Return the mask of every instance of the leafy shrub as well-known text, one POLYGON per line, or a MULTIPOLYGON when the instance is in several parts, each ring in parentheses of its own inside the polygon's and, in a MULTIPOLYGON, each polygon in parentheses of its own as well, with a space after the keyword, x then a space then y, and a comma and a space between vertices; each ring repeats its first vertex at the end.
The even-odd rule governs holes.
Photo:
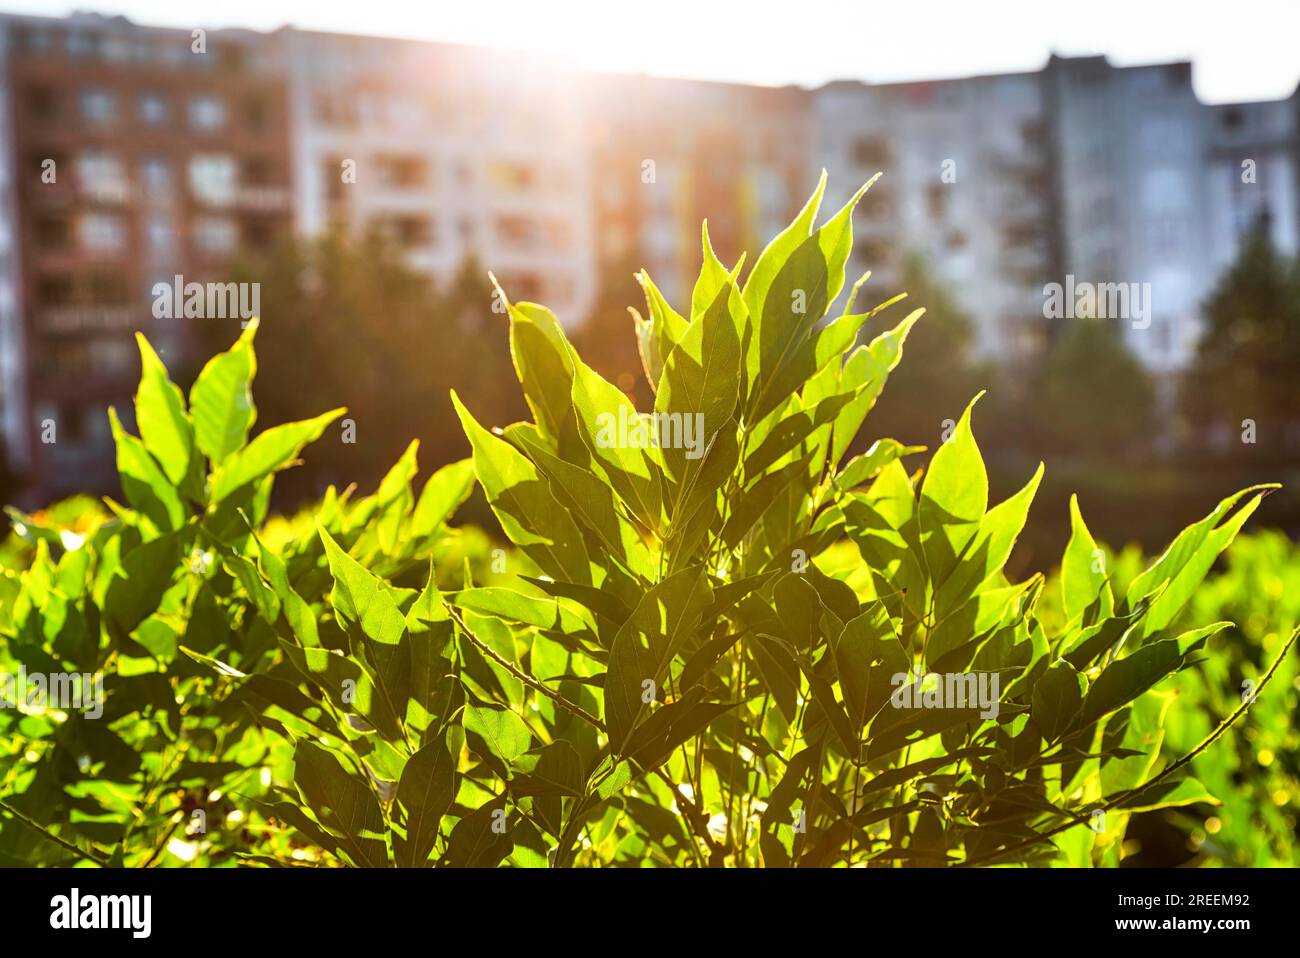
POLYGON ((112 420, 125 499, 66 517, 13 515, 21 545, 5 547, 16 568, 0 579, 0 624, 8 667, 106 674, 103 716, 36 705, 4 712, 4 856, 34 862, 446 865, 1116 863, 1131 814, 1208 798, 1186 766, 1246 711, 1236 708, 1177 761, 1158 757, 1170 696, 1221 624, 1179 632, 1176 617, 1266 491, 1248 488, 1184 531, 1154 564, 1120 588, 1075 507, 1055 623, 1038 615, 1043 577, 1013 584, 1002 573, 1043 472, 993 508, 969 408, 923 472, 902 464, 922 450, 883 438, 852 459, 845 455, 898 360, 918 310, 861 346, 859 333, 880 309, 853 313, 859 280, 838 317, 822 322, 843 291, 855 200, 815 227, 824 183, 747 273, 719 262, 703 233, 704 263, 687 311, 678 313, 643 274, 647 310, 635 330, 655 410, 644 414, 582 361, 550 311, 531 303, 509 305, 511 354, 534 421, 489 430, 452 395, 474 456, 436 471, 416 497, 414 444, 368 497, 330 489, 314 510, 286 521, 266 517, 271 483, 342 411, 266 430, 251 440, 254 326, 203 370, 186 401, 143 339, 137 439, 112 420), (479 536, 446 525, 477 479, 513 548, 487 551, 479 536), (984 676, 997 702, 934 708, 951 676, 984 676))
MULTIPOLYGON (((1176 824, 1189 835, 1189 849, 1210 860, 1233 866, 1291 866, 1296 863, 1300 829, 1295 810, 1300 806, 1300 733, 1295 729, 1294 717, 1300 709, 1300 666, 1294 653, 1284 657, 1276 673, 1272 694, 1258 697, 1252 708, 1250 727, 1230 743, 1196 757, 1190 768, 1222 803, 1215 808, 1181 809, 1172 815, 1176 824)), ((1180 691, 1179 707, 1170 713, 1163 748, 1167 754, 1188 751, 1241 695, 1254 693, 1285 640, 1300 623, 1300 552, 1284 534, 1273 531, 1239 538, 1227 552, 1227 568, 1206 580, 1183 614, 1190 624, 1229 618, 1234 624, 1210 642, 1210 655, 1180 691)))

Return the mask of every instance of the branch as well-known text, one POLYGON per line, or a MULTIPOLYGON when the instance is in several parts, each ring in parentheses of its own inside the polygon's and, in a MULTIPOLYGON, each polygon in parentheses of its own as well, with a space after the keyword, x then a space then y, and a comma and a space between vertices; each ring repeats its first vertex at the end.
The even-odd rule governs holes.
POLYGON ((80 857, 106 868, 111 866, 110 861, 92 852, 82 849, 77 845, 62 838, 11 805, 7 801, 0 800, 0 809, 8 813, 29 827, 39 832, 48 839, 80 857))
MULTIPOLYGON (((548 697, 562 708, 587 722, 602 733, 609 734, 606 725, 598 718, 520 669, 472 634, 455 608, 444 602, 445 607, 464 635, 474 644, 477 649, 524 684, 548 697)), ((663 781, 675 795, 691 830, 710 849, 710 863, 718 862, 726 851, 725 847, 714 841, 707 831, 707 823, 697 804, 686 796, 661 768, 656 768, 652 772, 663 781)))
POLYGON ((604 723, 598 718, 520 669, 474 635, 468 628, 455 608, 444 602, 445 607, 462 632, 475 646, 480 652, 487 656, 521 682, 548 697, 560 707, 590 724, 601 732, 608 732, 604 723))
MULTIPOLYGON (((1103 811, 1108 811, 1164 780, 1174 772, 1186 766, 1211 745, 1233 724, 1241 717, 1253 702, 1253 698, 1249 701, 1245 701, 1200 743, 1190 752, 1167 767, 1151 779, 1113 797, 1099 808, 1103 811)), ((995 861, 1007 855, 1042 842, 1080 824, 1080 820, 1076 819, 1005 848, 974 859, 968 860, 955 867, 969 867, 995 861)), ((1291 636, 1261 681, 1256 693, 1262 692, 1272 679, 1285 657, 1300 635, 1298 628, 1291 636)), ((1074 814, 1061 809, 1062 814, 1074 814)))

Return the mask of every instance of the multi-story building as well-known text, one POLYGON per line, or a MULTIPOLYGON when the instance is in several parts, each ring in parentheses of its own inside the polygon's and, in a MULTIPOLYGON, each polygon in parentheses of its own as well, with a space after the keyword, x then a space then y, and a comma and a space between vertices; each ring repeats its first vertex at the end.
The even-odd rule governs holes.
POLYGON ((1209 149, 1210 202, 1208 228, 1211 239, 1211 275, 1218 276, 1236 260, 1243 236, 1260 225, 1268 230, 1274 246, 1290 256, 1300 252, 1300 91, 1287 100, 1231 104, 1213 107, 1210 112, 1209 149))
POLYGON ((296 229, 308 237, 334 227, 358 232, 376 225, 389 231, 407 251, 413 265, 447 281, 468 257, 494 272, 509 298, 545 302, 569 326, 584 318, 595 288, 595 248, 579 76, 545 60, 460 46, 282 30, 289 67, 296 229))
POLYGON ((900 84, 834 83, 812 90, 580 73, 550 59, 453 45, 308 32, 188 31, 140 27, 120 18, 78 14, 62 19, 0 15, 0 430, 11 461, 42 494, 111 485, 113 454, 103 409, 112 402, 127 418, 138 365, 131 333, 143 329, 173 366, 193 361, 194 320, 156 318, 151 306, 155 283, 223 281, 237 255, 262 250, 280 234, 384 229, 404 247, 412 265, 445 282, 469 260, 494 272, 511 298, 546 302, 570 327, 584 321, 609 271, 645 267, 674 303, 687 298, 700 262, 699 221, 708 218, 713 245, 725 262, 758 251, 798 211, 823 167, 831 174, 823 210, 833 210, 876 171, 885 174, 857 208, 851 280, 869 268, 875 275, 863 304, 900 293, 903 258, 917 253, 974 321, 977 352, 1007 362, 1024 361, 1064 325, 1045 318, 1050 284, 1126 285, 1144 291, 1132 317, 1117 317, 1135 354, 1157 373, 1174 372, 1190 359, 1199 333, 1199 309, 1216 277, 1236 257, 1242 233, 1263 219, 1283 252, 1300 250, 1300 92, 1285 101, 1209 107, 1197 101, 1186 62, 1116 69, 1102 57, 1052 58, 1041 72, 900 84))
POLYGON ((827 202, 833 209, 876 172, 884 174, 861 201, 855 219, 855 241, 850 273, 872 272, 868 299, 874 303, 901 292, 900 268, 906 256, 919 256, 974 320, 974 348, 981 355, 1011 359, 1032 348, 1038 328, 1025 320, 1041 313, 1041 286, 1052 273, 1057 259, 1055 198, 1051 188, 1052 156, 1042 84, 1036 73, 946 81, 871 86, 848 82, 833 83, 815 92, 816 154, 830 175, 827 202))
POLYGON ((128 422, 139 367, 133 332, 143 330, 167 361, 183 361, 196 323, 215 318, 157 318, 155 284, 222 282, 237 251, 265 249, 288 225, 289 181, 286 114, 279 63, 263 35, 236 30, 209 33, 139 27, 122 19, 80 13, 64 20, 13 16, 0 19, 4 70, 5 156, 9 241, 0 282, 0 367, 5 369, 4 421, 10 457, 45 492, 105 487, 112 479, 113 446, 104 409, 113 404, 128 422))
POLYGON ((743 250, 756 258, 764 243, 787 225, 815 185, 817 172, 807 146, 810 128, 807 92, 796 88, 762 88, 729 84, 623 76, 594 77, 586 92, 598 256, 602 278, 612 270, 644 267, 662 292, 675 304, 687 299, 701 264, 701 222, 707 218, 712 246, 724 262, 732 265, 743 250))
POLYGON ((1192 359, 1200 330, 1200 309, 1216 277, 1235 258, 1241 233, 1265 215, 1278 248, 1294 254, 1300 244, 1300 94, 1278 102, 1207 107, 1194 96, 1189 63, 1117 68, 1103 57, 1053 58, 1042 72, 924 83, 877 85, 835 82, 813 92, 817 155, 832 174, 833 199, 840 199, 877 170, 885 174, 860 206, 853 268, 872 269, 884 293, 897 293, 899 259, 918 252, 975 321, 975 349, 988 357, 1015 362, 1065 327, 1045 316, 1048 286, 1125 292, 1096 306, 1098 314, 1119 302, 1125 314, 1113 316, 1133 353, 1157 375, 1175 372, 1192 359))
POLYGON ((1132 300, 1125 316, 1115 316, 1133 353, 1157 374, 1174 372, 1192 357, 1198 336, 1200 306, 1214 275, 1207 267, 1211 244, 1208 222, 1208 122, 1211 112, 1195 96, 1188 62, 1125 68, 1112 67, 1103 57, 1053 58, 1044 72, 1056 145, 1056 192, 1061 197, 1059 230, 1063 251, 1061 270, 1079 284, 1121 284, 1141 295, 1146 302, 1132 300))

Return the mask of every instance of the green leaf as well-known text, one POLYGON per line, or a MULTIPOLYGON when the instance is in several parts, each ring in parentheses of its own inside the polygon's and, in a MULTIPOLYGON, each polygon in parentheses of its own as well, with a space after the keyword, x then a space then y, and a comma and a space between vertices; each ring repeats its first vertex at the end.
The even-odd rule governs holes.
POLYGON ((425 865, 438 837, 442 817, 446 814, 455 796, 457 776, 455 759, 442 739, 438 738, 428 743, 413 755, 403 768, 397 791, 397 799, 406 812, 406 836, 404 840, 395 840, 396 863, 401 867, 417 867, 425 865))
POLYGON ((784 367, 794 362, 800 347, 811 335, 844 285, 844 268, 852 243, 851 213, 870 183, 860 189, 840 211, 814 233, 812 228, 825 189, 826 177, 824 171, 817 189, 793 223, 764 249, 744 285, 743 300, 750 318, 745 345, 748 388, 745 419, 756 423, 784 403, 787 394, 773 387, 784 367))
POLYGON ((936 616, 942 618, 972 595, 991 583, 996 587, 1005 581, 1002 570, 1027 520, 1029 510, 1044 472, 1044 466, 1040 463, 1033 477, 1021 490, 989 511, 981 518, 978 532, 965 549, 951 575, 939 587, 935 601, 936 616))
POLYGON ((988 493, 987 473, 971 429, 971 413, 980 396, 976 396, 963 414, 950 438, 936 451, 922 485, 917 513, 922 547, 932 582, 943 583, 952 572, 959 557, 977 533, 987 505, 988 493))
POLYGON ((704 731, 714 719, 736 707, 736 703, 701 701, 705 690, 697 685, 688 690, 682 697, 655 710, 633 732, 626 749, 628 756, 643 769, 654 769, 666 762, 678 746, 704 731))
POLYGON ((872 443, 866 452, 850 460, 835 478, 835 486, 842 491, 848 491, 873 479, 885 466, 906 456, 924 451, 924 446, 905 446, 893 439, 881 439, 872 443))
POLYGON ((587 585, 594 585, 590 565, 581 533, 566 509, 560 504, 535 466, 512 446, 481 427, 453 392, 453 402, 474 451, 473 459, 476 475, 506 535, 552 577, 587 585))
POLYGON ((133 506, 143 513, 156 530, 163 532, 179 529, 184 524, 186 509, 176 488, 147 450, 142 442, 124 430, 114 407, 109 407, 110 426, 116 447, 116 463, 124 493, 133 506))
POLYGON ((173 533, 142 544, 124 555, 120 566, 108 585, 104 603, 107 620, 120 636, 127 636, 156 611, 164 595, 171 586, 175 575, 179 572, 182 553, 181 533, 173 533))
POLYGON ((1083 711, 1083 723, 1087 724, 1132 701, 1179 666, 1182 657, 1177 640, 1169 640, 1149 644, 1107 666, 1093 682, 1085 699, 1083 711))
POLYGON ((334 582, 330 600, 341 621, 360 629, 361 636, 353 641, 353 651, 362 653, 385 709, 401 720, 407 713, 411 679, 411 655, 405 618, 387 583, 372 574, 344 552, 323 528, 318 526, 318 532, 323 542, 334 582))
POLYGON ((835 423, 831 462, 838 464, 853 442, 865 418, 878 399, 891 373, 901 360, 904 344, 913 326, 925 312, 919 308, 908 315, 892 329, 878 335, 867 345, 854 350, 845 362, 840 377, 843 388, 859 388, 854 399, 838 416, 835 423))
MULTIPOLYGON (((796 823, 794 814, 796 802, 804 814, 810 818, 811 788, 806 791, 804 783, 811 773, 814 786, 818 784, 822 755, 822 745, 818 742, 796 753, 786 766, 782 777, 772 790, 761 818, 762 833, 760 840, 764 865, 768 867, 784 867, 790 864, 790 855, 777 837, 777 828, 784 826, 794 832, 796 823)), ((796 842, 799 837, 797 832, 794 836, 796 842)))
POLYGON ((859 732, 871 717, 884 705, 892 688, 890 681, 892 675, 907 671, 908 658, 900 643, 884 604, 878 601, 873 603, 860 615, 846 623, 834 646, 834 662, 845 706, 852 728, 859 732))
POLYGON ((661 485, 658 450, 651 445, 654 422, 642 418, 626 395, 589 367, 579 362, 575 368, 571 395, 579 431, 593 459, 601 465, 620 498, 646 529, 658 530, 661 518, 661 485), (641 441, 639 424, 645 427, 645 445, 632 445, 641 441))
POLYGON ((518 773, 512 778, 510 786, 513 793, 521 795, 533 795, 559 793, 575 797, 583 796, 586 782, 582 760, 572 745, 566 741, 556 741, 525 753, 517 758, 515 766, 518 773))
POLYGON ((1166 780, 1149 787, 1121 803, 1118 807, 1131 812, 1149 811, 1162 808, 1179 807, 1196 804, 1222 805, 1224 803, 1211 794, 1205 786, 1197 779, 1189 776, 1178 780, 1166 780))
POLYGON ((1031 702, 1031 714, 1046 742, 1053 743, 1069 731, 1082 707, 1084 683, 1083 678, 1068 663, 1059 662, 1046 671, 1033 687, 1031 702))
POLYGON ((613 489, 599 476, 585 468, 554 455, 527 433, 521 431, 509 434, 524 450, 547 480, 554 496, 567 507, 570 515, 597 536, 612 560, 641 576, 647 577, 654 572, 654 562, 636 527, 625 518, 613 489))
POLYGON ((527 401, 540 432, 554 445, 568 432, 573 413, 570 395, 574 372, 574 357, 559 323, 550 310, 528 303, 510 306, 510 337, 512 358, 527 401))
POLYGON ((381 809, 372 791, 344 769, 330 752, 306 740, 299 740, 294 749, 294 783, 319 822, 339 838, 339 845, 356 866, 380 867, 388 865, 386 844, 383 836, 386 829, 381 809))
POLYGON ((720 288, 709 308, 692 322, 666 362, 655 402, 655 412, 661 416, 682 417, 684 438, 687 416, 700 422, 703 428, 695 437, 698 447, 693 451, 674 444, 660 450, 668 475, 684 486, 701 466, 701 457, 718 430, 733 424, 733 414, 738 399, 742 373, 739 328, 740 292, 731 281, 720 288))
POLYGON ((193 428, 186 413, 185 400, 180 390, 168 377, 166 368, 142 334, 136 333, 142 361, 142 373, 135 400, 137 426, 144 445, 160 465, 173 486, 181 486, 189 477, 194 446, 193 428))
POLYGON ((688 325, 687 321, 671 307, 646 272, 642 270, 636 274, 636 279, 641 286, 646 299, 649 319, 643 319, 634 312, 639 351, 647 378, 652 388, 657 391, 662 375, 663 365, 685 333, 688 325))
POLYGON ((341 407, 311 419, 280 425, 263 431, 246 446, 233 451, 216 470, 213 479, 213 501, 221 501, 243 486, 260 481, 268 475, 293 464, 304 446, 319 439, 327 426, 347 411, 341 407))
POLYGON ((511 853, 513 847, 508 827, 503 830, 494 827, 499 821, 505 823, 505 811, 499 802, 489 802, 462 818, 452 830, 443 864, 447 867, 464 867, 487 868, 496 866, 511 853))
POLYGON ((611 646, 608 670, 605 677, 605 719, 608 727, 612 755, 623 756, 633 730, 650 707, 646 699, 663 701, 662 685, 670 664, 688 638, 695 633, 702 611, 712 601, 712 593, 702 568, 697 567, 674 574, 648 591, 616 635, 611 646))
POLYGON ((464 459, 444 466, 436 471, 427 481, 415 506, 410 525, 410 535, 413 540, 422 539, 433 534, 442 527, 468 497, 473 488, 474 478, 473 459, 464 459))
POLYGON ((1210 515, 1181 533, 1154 565, 1131 583, 1127 598, 1130 602, 1136 596, 1150 596, 1163 586, 1133 638, 1140 643, 1157 634, 1171 623, 1199 586, 1222 551, 1230 545, 1244 524, 1259 506, 1264 495, 1277 486, 1256 486, 1223 500, 1210 515), (1233 512, 1233 506, 1255 489, 1259 491, 1233 512))
POLYGON ((491 752, 509 767, 532 746, 532 735, 520 717, 511 710, 497 707, 468 705, 463 714, 463 725, 466 731, 477 735, 484 740, 491 752))
POLYGON ((359 625, 365 636, 373 642, 386 646, 396 646, 406 631, 405 618, 384 581, 371 573, 343 551, 324 528, 318 527, 334 580, 331 600, 336 611, 344 618, 359 625))
POLYGON ((412 440, 398 460, 383 478, 374 497, 375 509, 371 519, 381 551, 391 555, 397 551, 400 526, 411 508, 413 500, 411 484, 418 471, 418 440, 412 440))
POLYGON ((190 391, 190 407, 197 447, 217 466, 230 455, 243 446, 256 417, 251 392, 251 384, 256 372, 256 361, 253 348, 253 339, 259 322, 254 318, 231 349, 214 357, 203 367, 190 391))
POLYGON ((1101 616, 1109 615, 1114 606, 1106 573, 1105 556, 1092 536, 1083 519, 1076 494, 1070 498, 1071 536, 1062 559, 1061 580, 1063 607, 1067 620, 1073 620, 1094 603, 1100 595, 1102 601, 1101 616))

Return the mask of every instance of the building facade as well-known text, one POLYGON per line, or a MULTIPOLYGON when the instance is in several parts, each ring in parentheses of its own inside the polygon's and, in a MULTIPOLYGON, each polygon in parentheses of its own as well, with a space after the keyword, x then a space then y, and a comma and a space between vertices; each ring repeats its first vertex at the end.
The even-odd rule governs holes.
POLYGON ((581 73, 547 58, 452 45, 299 31, 188 31, 142 27, 121 18, 77 14, 63 19, 0 15, 0 427, 9 464, 46 498, 68 489, 112 488, 113 445, 104 410, 114 404, 127 421, 139 366, 132 334, 142 330, 174 368, 197 362, 194 322, 158 315, 155 288, 175 282, 223 283, 240 256, 257 256, 283 235, 383 230, 404 248, 412 266, 448 282, 468 262, 493 271, 510 299, 546 302, 570 328, 584 321, 610 271, 645 269, 674 303, 688 298, 700 260, 700 220, 725 263, 751 255, 792 218, 825 168, 831 174, 823 209, 834 210, 877 171, 885 174, 857 207, 851 278, 873 271, 863 304, 898 294, 905 257, 918 256, 972 318, 976 353, 1008 363, 1032 362, 1064 325, 1045 308, 1049 288, 1085 284, 1139 291, 1117 319, 1132 350, 1155 374, 1175 373, 1195 354, 1201 305, 1248 230, 1263 222, 1283 253, 1300 250, 1300 93, 1284 101, 1210 106, 1198 102, 1188 63, 1119 68, 1100 57, 1053 57, 1039 72, 900 84, 831 83, 813 90, 581 73))
POLYGON ((544 302, 570 327, 583 319, 594 295, 596 248, 580 79, 575 73, 541 59, 458 46, 284 30, 281 34, 289 70, 293 164, 297 174, 294 217, 296 231, 308 237, 334 228, 356 233, 375 227, 389 232, 406 251, 412 265, 447 283, 468 258, 493 271, 509 299, 544 302))
POLYGON ((263 35, 241 31, 199 32, 143 28, 121 19, 78 14, 64 20, 17 17, 0 19, 4 71, 6 247, 0 284, 0 368, 5 368, 4 421, 10 460, 44 491, 102 488, 113 479, 113 443, 104 409, 113 404, 127 423, 140 364, 133 334, 142 330, 166 360, 185 363, 194 327, 168 307, 156 309, 156 286, 223 281, 235 256, 265 250, 289 225, 288 129, 280 65, 263 35))
POLYGON ((701 223, 707 219, 711 243, 722 261, 733 265, 744 250, 756 257, 763 243, 789 224, 815 184, 817 172, 808 144, 811 128, 808 92, 795 88, 760 88, 729 84, 623 76, 602 76, 587 84, 585 96, 600 276, 616 270, 645 268, 665 296, 675 303, 688 298, 701 263, 701 223))
POLYGON ((900 271, 906 256, 919 256, 974 321, 974 348, 979 355, 1012 359, 1035 347, 1038 328, 1025 320, 1041 311, 1041 285, 1053 274, 1057 258, 1055 198, 1051 188, 1052 160, 1043 87, 1037 74, 1025 74, 948 81, 872 86, 856 83, 833 83, 815 93, 815 142, 821 166, 830 171, 829 204, 835 208, 878 171, 882 176, 862 199, 855 220, 855 244, 849 271, 856 275, 871 270, 868 300, 874 303, 903 292, 900 271))

